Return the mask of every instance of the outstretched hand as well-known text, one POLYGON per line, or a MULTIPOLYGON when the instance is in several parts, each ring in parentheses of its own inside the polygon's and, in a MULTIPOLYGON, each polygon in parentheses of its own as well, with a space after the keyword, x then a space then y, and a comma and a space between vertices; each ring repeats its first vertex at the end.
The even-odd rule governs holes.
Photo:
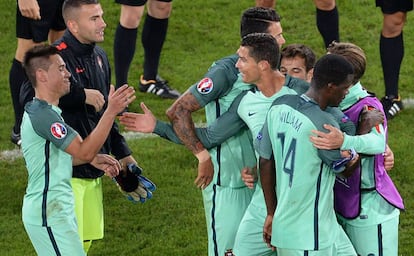
POLYGON ((145 133, 151 133, 154 131, 156 123, 156 118, 147 106, 142 102, 141 102, 140 106, 144 113, 144 114, 125 112, 120 116, 119 115, 119 120, 122 125, 124 125, 126 130, 145 133))
POLYGON ((120 87, 116 90, 115 89, 113 85, 111 83, 108 99, 108 105, 106 111, 109 111, 107 112, 115 115, 115 116, 122 112, 126 107, 136 99, 135 92, 134 88, 129 86, 126 84, 120 87))

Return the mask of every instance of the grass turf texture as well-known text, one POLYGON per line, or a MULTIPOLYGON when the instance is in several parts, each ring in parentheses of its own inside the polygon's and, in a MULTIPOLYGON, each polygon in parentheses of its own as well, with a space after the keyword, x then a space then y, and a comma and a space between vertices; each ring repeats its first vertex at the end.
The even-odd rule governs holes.
MULTIPOLYGON (((156 183, 157 188, 152 199, 143 204, 132 204, 123 197, 109 178, 104 177, 105 234, 104 240, 93 242, 89 255, 207 255, 205 220, 200 191, 193 184, 196 174, 197 161, 186 149, 156 137, 146 137, 142 139, 130 139, 129 143, 137 160, 144 170, 144 174, 156 183)), ((235 52, 239 43, 239 22, 242 11, 254 4, 254 0, 198 0, 186 1, 174 0, 167 38, 163 49, 159 73, 171 83, 172 87, 182 92, 190 85, 202 77, 212 61, 235 52)), ((3 153, 0 159, 0 206, 0 249, 0 255, 36 255, 24 230, 21 220, 21 204, 27 179, 23 158, 13 159, 5 155, 3 151, 16 149, 9 139, 13 120, 13 112, 8 83, 8 74, 15 51, 15 0, 3 0, 0 12, 3 21, 0 25, 0 73, 0 90, 4 93, 0 100, 0 149, 3 153)), ((370 90, 382 98, 384 91, 378 44, 383 15, 372 0, 337 0, 340 17, 340 40, 353 42, 365 50, 368 60, 368 68, 361 82, 370 90)), ((414 115, 414 110, 408 108, 389 123, 389 144, 395 153, 395 167, 390 173, 405 201, 407 211, 401 214, 400 222, 399 255, 411 255, 414 248, 414 225, 412 209, 414 205, 414 196, 411 187, 414 182, 414 175, 411 171, 414 165, 414 159, 411 152, 414 115)), ((311 0, 277 0, 277 10, 281 15, 286 43, 304 43, 312 47, 319 57, 324 53, 323 43, 315 24, 314 6, 311 0)), ((405 42, 405 57, 402 65, 400 79, 400 92, 403 98, 414 97, 413 80, 411 76, 414 59, 414 40, 413 12, 410 12, 404 32, 405 42)), ((113 37, 119 15, 119 6, 112 0, 100 0, 105 12, 105 20, 108 25, 102 46, 107 52, 112 64, 113 54, 113 37)), ((144 101, 158 117, 165 120, 164 112, 173 101, 160 99, 156 96, 137 92, 137 99, 129 110, 140 111, 139 102, 144 101)), ((130 72, 130 84, 136 86, 142 70, 143 51, 138 37, 136 54, 130 72)), ((194 117, 195 122, 204 122, 203 111, 198 111, 194 117)))

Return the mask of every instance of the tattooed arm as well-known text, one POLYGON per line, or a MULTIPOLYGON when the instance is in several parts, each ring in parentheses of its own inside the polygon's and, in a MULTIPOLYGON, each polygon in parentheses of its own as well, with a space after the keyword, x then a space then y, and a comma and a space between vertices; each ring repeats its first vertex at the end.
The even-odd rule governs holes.
POLYGON ((211 161, 210 155, 196 135, 194 124, 192 117, 192 113, 202 108, 192 93, 188 91, 178 99, 174 103, 167 111, 167 115, 170 120, 177 135, 183 143, 199 160, 198 169, 198 175, 194 183, 199 187, 204 188, 210 183, 213 177, 214 171, 213 165, 211 161))

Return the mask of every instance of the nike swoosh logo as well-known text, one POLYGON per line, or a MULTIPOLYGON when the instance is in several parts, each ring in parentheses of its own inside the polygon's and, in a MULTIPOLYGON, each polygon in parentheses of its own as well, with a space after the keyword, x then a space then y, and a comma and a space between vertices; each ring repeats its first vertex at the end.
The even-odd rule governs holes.
POLYGON ((249 117, 255 115, 257 113, 255 112, 249 112, 248 115, 249 117))

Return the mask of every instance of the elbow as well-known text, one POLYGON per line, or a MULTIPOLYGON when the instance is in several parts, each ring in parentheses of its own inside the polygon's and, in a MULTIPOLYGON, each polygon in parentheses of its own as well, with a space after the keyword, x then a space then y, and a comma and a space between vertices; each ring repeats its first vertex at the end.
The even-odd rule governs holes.
POLYGON ((166 114, 171 123, 172 122, 185 118, 189 118, 187 117, 191 116, 191 111, 189 110, 178 100, 169 108, 167 109, 166 114))
POLYGON ((190 92, 186 92, 172 104, 170 108, 167 109, 166 114, 171 123, 172 122, 173 122, 180 119, 184 119, 191 118, 191 117, 192 112, 199 110, 201 107, 195 97, 190 92))
POLYGON ((173 105, 166 110, 166 114, 169 120, 172 121, 177 118, 176 112, 177 113, 176 109, 177 109, 175 102, 173 105))

